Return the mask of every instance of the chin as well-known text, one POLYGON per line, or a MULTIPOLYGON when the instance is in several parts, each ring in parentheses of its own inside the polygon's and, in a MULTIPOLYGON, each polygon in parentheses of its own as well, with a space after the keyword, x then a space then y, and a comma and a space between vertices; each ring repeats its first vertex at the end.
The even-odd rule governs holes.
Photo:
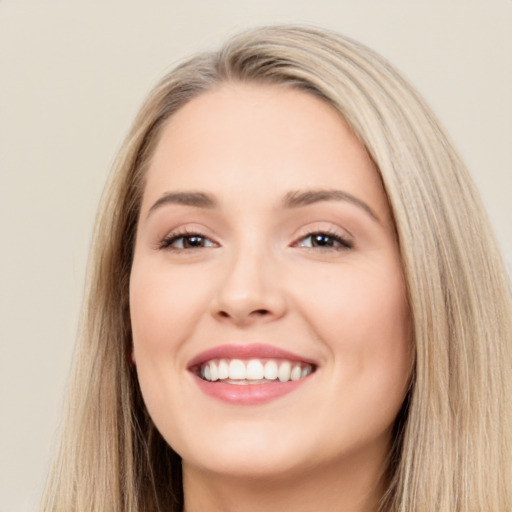
POLYGON ((239 430, 235 436, 229 428, 228 432, 223 435, 216 435, 206 436, 205 442, 197 443, 187 442, 187 448, 181 452, 184 468, 188 465, 196 467, 208 472, 241 478, 276 478, 297 473, 298 469, 303 469, 309 460, 308 453, 314 453, 314 446, 309 450, 305 449, 304 440, 295 438, 288 433, 284 435, 273 432, 266 432, 261 429, 245 430, 242 435, 239 430))

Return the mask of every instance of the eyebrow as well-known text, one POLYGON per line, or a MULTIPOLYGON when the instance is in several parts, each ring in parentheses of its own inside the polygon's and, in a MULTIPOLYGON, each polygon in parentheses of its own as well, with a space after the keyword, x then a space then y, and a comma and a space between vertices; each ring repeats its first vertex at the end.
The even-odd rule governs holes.
POLYGON ((157 200, 151 207, 148 212, 148 215, 158 208, 168 204, 176 204, 197 207, 197 208, 212 209, 216 208, 218 204, 217 200, 211 195, 201 192, 195 192, 191 191, 189 192, 172 192, 166 193, 157 200))
POLYGON ((307 206, 322 201, 346 201, 364 210, 375 221, 380 222, 379 218, 373 209, 365 202, 349 193, 340 190, 332 189, 314 189, 316 190, 296 191, 289 192, 284 196, 283 205, 286 208, 295 208, 307 206))
MULTIPOLYGON (((291 209, 303 207, 319 202, 328 201, 346 201, 362 209, 375 221, 380 222, 379 218, 373 209, 365 202, 349 193, 340 190, 332 189, 312 189, 314 190, 296 191, 290 191, 284 197, 281 204, 284 209, 291 209)), ((214 209, 218 207, 218 202, 214 196, 202 192, 188 191, 186 192, 168 192, 161 196, 149 209, 148 216, 155 210, 165 205, 172 204, 176 204, 206 209, 214 209)))

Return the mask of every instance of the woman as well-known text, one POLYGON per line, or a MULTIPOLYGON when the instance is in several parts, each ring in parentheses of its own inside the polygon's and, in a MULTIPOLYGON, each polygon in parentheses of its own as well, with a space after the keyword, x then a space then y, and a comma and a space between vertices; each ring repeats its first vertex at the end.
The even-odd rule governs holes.
POLYGON ((483 511, 510 511, 510 384, 511 298, 503 263, 472 182, 434 117, 416 93, 384 60, 359 44, 326 31, 295 27, 268 27, 241 34, 215 53, 201 55, 179 66, 159 83, 143 106, 124 145, 102 201, 92 252, 81 333, 76 355, 64 432, 45 500, 44 510, 176 511, 217 510, 483 511))

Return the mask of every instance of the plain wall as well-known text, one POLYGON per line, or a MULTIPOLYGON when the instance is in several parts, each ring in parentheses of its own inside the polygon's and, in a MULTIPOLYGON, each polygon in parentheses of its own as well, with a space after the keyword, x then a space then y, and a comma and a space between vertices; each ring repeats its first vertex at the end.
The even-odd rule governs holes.
POLYGON ((510 267, 512 260, 512 171, 512 0, 373 0, 305 0, 127 1, 57 1, 31 2, 0 0, 0 307, 0 512, 36 510, 55 436, 74 341, 89 242, 97 203, 110 165, 136 111, 146 93, 172 64, 195 51, 210 48, 244 27, 277 22, 309 23, 331 28, 362 41, 388 58, 413 82, 438 114, 466 161, 480 189, 510 267))

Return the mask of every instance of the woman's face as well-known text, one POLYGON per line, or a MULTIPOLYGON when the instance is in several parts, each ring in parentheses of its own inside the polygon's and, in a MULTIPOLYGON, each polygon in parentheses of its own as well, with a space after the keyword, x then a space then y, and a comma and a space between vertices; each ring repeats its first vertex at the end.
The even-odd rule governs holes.
POLYGON ((226 84, 189 102, 168 121, 149 166, 140 215, 130 285, 130 303, 133 334, 133 355, 145 403, 156 426, 170 445, 182 456, 185 471, 193 469, 227 475, 291 475, 317 468, 381 466, 390 446, 392 426, 404 398, 410 374, 410 342, 407 301, 399 254, 386 196, 371 159, 337 112, 309 93, 276 86, 226 84))

